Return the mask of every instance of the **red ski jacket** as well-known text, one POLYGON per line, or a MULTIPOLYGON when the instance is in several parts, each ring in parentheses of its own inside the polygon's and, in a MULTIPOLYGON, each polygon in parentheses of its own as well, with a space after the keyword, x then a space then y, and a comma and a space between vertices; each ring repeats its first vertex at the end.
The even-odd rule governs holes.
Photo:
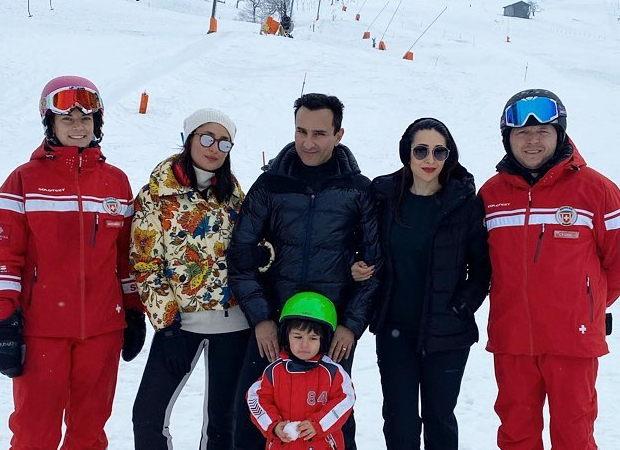
POLYGON ((344 450, 344 440, 341 428, 351 413, 355 400, 353 385, 348 375, 341 366, 326 356, 318 356, 309 361, 300 361, 292 360, 286 351, 282 351, 279 359, 268 366, 260 379, 251 386, 247 394, 247 401, 253 422, 268 440, 266 448, 273 450, 281 449, 294 450, 344 450), (310 420, 318 434, 309 440, 298 439, 289 443, 284 443, 274 434, 274 429, 277 424, 285 420, 294 421, 310 420))
POLYGON ((32 336, 84 338, 125 328, 124 306, 143 309, 135 288, 135 282, 130 278, 128 253, 131 218, 133 210, 131 189, 126 176, 121 170, 106 163, 99 147, 87 148, 80 153, 77 147, 51 147, 45 141, 31 156, 30 161, 12 172, 0 189, 0 318, 8 317, 19 305, 23 310, 25 325, 24 334, 32 336))
POLYGON ((613 303, 620 293, 620 192, 615 184, 586 165, 584 160, 573 145, 574 153, 551 169, 532 187, 519 175, 501 172, 486 182, 479 192, 485 205, 492 271, 487 350, 494 353, 533 355, 549 354, 582 357, 596 357, 608 353, 605 337, 605 308, 613 303))

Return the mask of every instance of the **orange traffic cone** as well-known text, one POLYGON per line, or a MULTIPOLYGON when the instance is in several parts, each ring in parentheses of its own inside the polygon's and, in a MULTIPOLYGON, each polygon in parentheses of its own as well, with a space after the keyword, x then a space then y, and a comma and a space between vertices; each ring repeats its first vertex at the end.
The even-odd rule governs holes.
POLYGON ((378 47, 379 50, 386 50, 386 46, 384 41, 380 41, 378 47))
POLYGON ((369 39, 370 37, 370 33, 369 31, 365 31, 363 35, 363 39, 369 39))
POLYGON ((403 57, 403 59, 409 60, 413 60, 413 53, 411 51, 407 51, 403 57))

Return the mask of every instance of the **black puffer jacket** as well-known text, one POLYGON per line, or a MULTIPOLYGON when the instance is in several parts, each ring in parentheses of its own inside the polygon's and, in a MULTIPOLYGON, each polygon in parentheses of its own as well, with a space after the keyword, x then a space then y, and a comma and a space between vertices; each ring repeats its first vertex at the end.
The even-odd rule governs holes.
POLYGON ((362 175, 350 150, 341 144, 335 147, 333 157, 337 160, 338 174, 327 179, 315 190, 295 176, 295 168, 300 162, 292 142, 284 148, 271 164, 269 170, 261 175, 250 189, 246 197, 233 233, 229 255, 239 255, 245 249, 250 249, 264 238, 274 246, 275 260, 267 273, 263 276, 256 270, 243 270, 235 258, 229 257, 229 285, 252 327, 266 319, 277 320, 282 306, 289 297, 300 291, 316 291, 330 298, 336 305, 339 323, 352 331, 358 339, 371 319, 379 282, 377 278, 360 283, 353 282, 350 269, 357 249, 367 263, 381 265, 381 261, 376 211, 370 189, 370 181, 362 175))
MULTIPOLYGON (((418 344, 419 351, 428 353, 469 347, 478 340, 478 331, 473 314, 480 306, 488 293, 491 272, 486 231, 483 223, 484 211, 482 202, 475 194, 474 177, 459 165, 455 170, 446 186, 442 188, 437 197, 440 207, 431 240, 427 277, 418 344)), ((398 194, 401 171, 376 178, 372 184, 373 193, 379 205, 381 242, 385 260, 382 279, 380 303, 377 307, 370 328, 375 334, 390 324, 387 316, 392 295, 394 277, 388 242, 394 220, 394 215, 398 194)))

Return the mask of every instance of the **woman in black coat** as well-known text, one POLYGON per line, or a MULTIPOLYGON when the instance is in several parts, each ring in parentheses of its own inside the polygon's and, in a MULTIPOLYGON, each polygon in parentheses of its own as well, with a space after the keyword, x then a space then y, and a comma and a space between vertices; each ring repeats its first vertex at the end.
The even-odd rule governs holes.
MULTIPOLYGON (((470 346, 479 339, 474 314, 487 295, 491 270, 485 229, 483 224, 484 212, 482 203, 476 195, 473 177, 458 161, 457 146, 447 127, 441 121, 431 118, 417 119, 407 128, 400 142, 400 157, 404 167, 393 174, 377 177, 371 185, 380 211, 380 235, 385 261, 382 273, 381 297, 370 326, 371 331, 376 334, 377 353, 384 398, 383 410, 385 438, 388 450, 419 450, 421 429, 424 424, 424 449, 429 450, 458 450, 458 429, 454 411, 470 346)), ((359 281, 372 276, 372 268, 359 261, 352 269, 354 278, 359 281)))

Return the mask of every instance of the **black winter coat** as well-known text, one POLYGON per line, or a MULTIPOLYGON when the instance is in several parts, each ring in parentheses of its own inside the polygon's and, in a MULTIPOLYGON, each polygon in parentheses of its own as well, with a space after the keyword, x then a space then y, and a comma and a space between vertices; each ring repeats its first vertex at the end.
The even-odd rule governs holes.
MULTIPOLYGON (((427 353, 447 350, 467 348, 478 340, 479 336, 473 313, 480 307, 488 292, 491 271, 482 201, 476 196, 473 176, 458 164, 447 184, 437 194, 440 210, 433 228, 429 255, 420 256, 429 258, 418 345, 419 351, 427 353)), ((394 274, 388 243, 399 193, 401 171, 376 178, 372 184, 373 193, 379 205, 381 242, 385 260, 382 279, 380 303, 377 307, 370 328, 375 334, 388 325, 387 315, 392 297, 394 274)))
POLYGON ((271 243, 275 251, 275 260, 266 274, 262 276, 256 269, 247 270, 233 257, 229 257, 229 285, 252 327, 267 319, 278 321, 281 308, 288 298, 301 291, 313 291, 323 294, 333 301, 338 312, 338 323, 348 328, 358 339, 370 321, 379 283, 377 278, 360 283, 354 283, 350 271, 357 250, 367 263, 382 266, 378 236, 377 215, 370 189, 370 180, 362 175, 350 150, 341 144, 336 147, 333 154, 338 166, 338 174, 325 180, 315 191, 295 175, 295 168, 300 162, 292 142, 284 148, 271 164, 269 170, 261 175, 250 189, 242 205, 241 211, 233 232, 229 255, 239 255, 245 249, 250 249, 264 238, 271 243))

